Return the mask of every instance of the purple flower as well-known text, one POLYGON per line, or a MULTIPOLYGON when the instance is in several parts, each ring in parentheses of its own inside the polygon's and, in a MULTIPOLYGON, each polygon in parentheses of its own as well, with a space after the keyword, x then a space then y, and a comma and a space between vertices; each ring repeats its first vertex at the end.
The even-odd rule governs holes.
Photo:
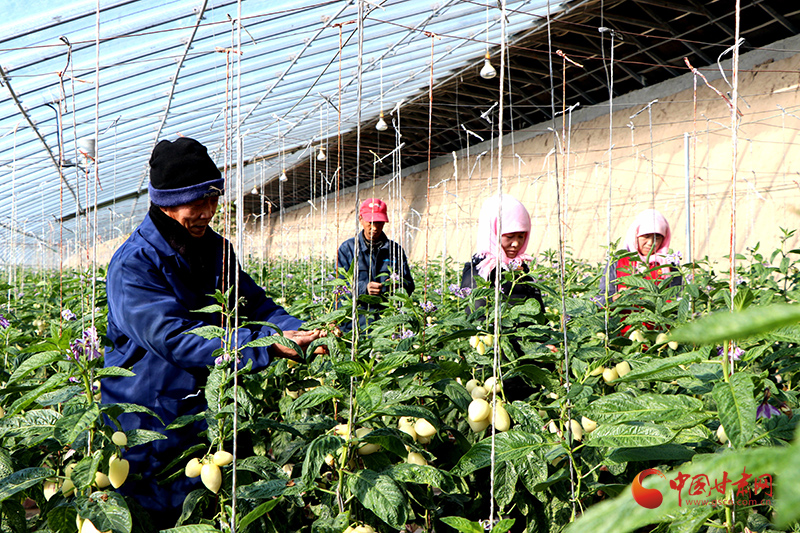
POLYGON ((682 263, 682 254, 679 250, 674 252, 666 255, 665 258, 667 262, 673 265, 680 266, 682 263))
POLYGON ((214 362, 216 367, 225 364, 229 361, 230 361, 230 357, 229 354, 222 354, 216 358, 214 362))
POLYGON ((61 312, 61 316, 64 320, 71 321, 76 320, 77 316, 71 310, 67 309, 63 309, 61 312))
POLYGON ((430 301, 428 301, 420 303, 420 306, 425 313, 432 313, 436 311, 437 307, 434 303, 430 301))
POLYGON ((389 278, 390 281, 395 282, 399 282, 400 280, 400 276, 398 273, 394 272, 392 272, 389 278))
POLYGON ((401 340, 409 338, 415 336, 414 332, 410 330, 406 330, 398 334, 396 333, 392 335, 392 339, 397 340, 401 340))
MULTIPOLYGON (((729 360, 732 364, 733 361, 739 361, 745 353, 745 351, 741 348, 732 344, 731 344, 729 348, 729 360)), ((723 355, 724 351, 723 347, 719 347, 717 351, 717 355, 721 357, 723 355)))
POLYGON ((295 276, 293 274, 289 273, 286 274, 287 279, 291 279, 295 276))
POLYGON ((335 287, 333 291, 333 297, 336 298, 346 295, 350 295, 351 293, 350 288, 344 285, 340 285, 336 287, 335 287))
POLYGON ((89 361, 93 360, 101 356, 99 339, 97 333, 96 328, 91 327, 84 331, 82 337, 74 340, 70 343, 70 347, 73 357, 77 362, 84 354, 89 361))
POLYGON ((434 293, 438 295, 442 295, 442 289, 438 288, 436 288, 435 290, 434 288, 434 293))
POLYGON ((321 296, 317 296, 315 295, 313 296, 312 297, 312 303, 317 304, 321 304, 325 302, 326 300, 325 296, 319 295, 321 296))
POLYGON ((765 400, 757 409, 757 419, 762 418, 768 419, 773 416, 777 416, 782 415, 780 411, 765 400))
POLYGON ((455 294, 459 292, 460 288, 459 285, 455 284, 451 284, 448 286, 448 290, 452 293, 455 294))
POLYGON ((510 260, 508 264, 508 268, 511 270, 518 270, 522 265, 522 260, 517 258, 515 258, 510 260))
POLYGON ((10 322, 2 315, 0 315, 0 327, 2 327, 4 329, 8 328, 10 326, 10 322))

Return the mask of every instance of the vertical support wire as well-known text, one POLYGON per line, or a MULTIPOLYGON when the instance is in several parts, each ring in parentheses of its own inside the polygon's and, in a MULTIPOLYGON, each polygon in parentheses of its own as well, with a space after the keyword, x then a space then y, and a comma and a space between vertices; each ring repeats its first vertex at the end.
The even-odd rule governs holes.
MULTIPOLYGON (((554 157, 556 187, 558 227, 559 278, 561 306, 561 327, 563 336, 564 352, 564 369, 565 388, 568 394, 571 387, 569 350, 566 325, 565 267, 564 238, 564 232, 561 208, 561 197, 559 189, 559 177, 558 152, 556 151, 554 157)), ((555 105, 555 93, 553 67, 553 56, 551 30, 551 19, 550 0, 547 0, 548 63, 550 79, 551 111, 553 123, 552 130, 554 137, 554 149, 558 149, 558 138, 555 105)), ((571 452, 569 456, 570 490, 572 509, 571 521, 575 521, 576 515, 575 470, 573 457, 571 452)), ((567 442, 571 444, 572 438, 571 424, 566 422, 566 430, 567 442)), ((567 420, 571 420, 571 401, 567 398, 567 420)))

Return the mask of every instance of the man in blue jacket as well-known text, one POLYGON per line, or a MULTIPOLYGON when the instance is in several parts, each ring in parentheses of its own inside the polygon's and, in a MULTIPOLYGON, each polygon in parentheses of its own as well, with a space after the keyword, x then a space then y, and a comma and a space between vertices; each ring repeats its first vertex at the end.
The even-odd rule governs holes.
MULTIPOLYGON (((107 272, 108 320, 107 335, 115 346, 105 354, 105 365, 130 369, 136 377, 105 378, 103 384, 103 403, 135 403, 149 408, 168 425, 178 417, 201 412, 206 407, 203 390, 210 366, 215 364, 213 352, 221 346, 219 338, 209 340, 186 332, 203 325, 222 325, 220 315, 194 312, 216 302, 211 295, 218 289, 224 291, 235 283, 238 270, 238 295, 246 301, 239 314, 251 321, 266 321, 274 324, 303 348, 321 335, 319 331, 297 332, 302 323, 268 298, 263 290, 239 266, 230 243, 208 227, 224 188, 224 179, 202 143, 185 137, 172 142, 163 140, 156 145, 150 160, 150 210, 142 223, 114 254, 107 272)), ((142 480, 129 479, 121 489, 150 512, 157 528, 174 527, 186 494, 200 487, 199 478, 191 479, 181 476, 172 484, 158 485, 155 475, 188 448, 203 441, 197 434, 205 428, 204 422, 169 431, 155 418, 145 413, 126 413, 118 418, 124 430, 143 429, 160 432, 168 438, 133 447, 124 456, 130 461, 131 473, 142 476, 142 480)), ((266 348, 248 348, 239 352, 243 365, 250 361, 255 369, 267 367, 272 357, 296 357, 294 352, 278 344, 266 348)), ((273 328, 249 325, 238 330, 239 346, 257 338, 274 334, 273 328)))
MULTIPOLYGON (((387 204, 378 198, 369 198, 361 203, 359 210, 359 222, 362 228, 357 237, 350 238, 340 245, 338 252, 338 267, 349 272, 357 254, 358 262, 354 271, 355 290, 354 297, 365 294, 376 296, 385 295, 402 286, 410 296, 415 288, 408 261, 402 247, 397 243, 388 239, 382 230, 388 221, 387 204)), ((367 316, 362 315, 359 319, 360 326, 365 326, 367 321, 377 318, 382 308, 381 304, 368 304, 359 307, 368 312, 367 316)), ((349 330, 351 324, 345 323, 342 329, 349 330)))

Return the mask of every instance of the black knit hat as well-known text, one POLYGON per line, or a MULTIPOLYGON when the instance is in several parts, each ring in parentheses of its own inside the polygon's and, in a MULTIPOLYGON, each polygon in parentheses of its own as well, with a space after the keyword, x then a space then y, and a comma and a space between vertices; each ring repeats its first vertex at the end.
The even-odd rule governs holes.
POLYGON ((218 168, 208 154, 206 147, 194 139, 181 137, 172 142, 163 139, 155 146, 150 159, 150 180, 149 189, 150 199, 153 204, 164 207, 169 207, 187 204, 206 197, 221 195, 224 191, 224 181, 218 168))

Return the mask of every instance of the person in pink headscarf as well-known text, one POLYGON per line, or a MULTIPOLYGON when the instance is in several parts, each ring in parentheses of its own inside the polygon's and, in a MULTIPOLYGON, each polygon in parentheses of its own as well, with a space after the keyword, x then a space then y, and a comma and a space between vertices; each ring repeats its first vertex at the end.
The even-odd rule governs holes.
MULTIPOLYGON (((671 270, 666 255, 669 249, 672 234, 668 221, 658 210, 648 209, 639 214, 629 228, 625 240, 625 250, 637 255, 623 257, 616 261, 611 269, 606 268, 600 280, 600 295, 601 301, 605 301, 607 296, 616 299, 619 291, 626 288, 620 278, 633 274, 638 274, 659 284, 662 280, 671 277, 671 270)), ((680 285, 682 281, 680 277, 674 277, 670 285, 680 285)))
MULTIPOLYGON (((533 284, 533 279, 527 275, 529 268, 528 264, 533 258, 526 253, 530 235, 531 225, 530 215, 522 203, 512 196, 504 194, 491 197, 485 201, 481 209, 478 226, 477 249, 470 262, 465 264, 462 274, 461 287, 474 289, 477 285, 476 276, 485 279, 493 286, 496 281, 496 270, 498 263, 502 271, 519 271, 524 274, 513 282, 506 282, 501 285, 502 292, 513 302, 534 298, 539 304, 543 312, 544 306, 540 291, 533 284)), ((485 301, 476 301, 476 308, 485 305, 485 301)))

